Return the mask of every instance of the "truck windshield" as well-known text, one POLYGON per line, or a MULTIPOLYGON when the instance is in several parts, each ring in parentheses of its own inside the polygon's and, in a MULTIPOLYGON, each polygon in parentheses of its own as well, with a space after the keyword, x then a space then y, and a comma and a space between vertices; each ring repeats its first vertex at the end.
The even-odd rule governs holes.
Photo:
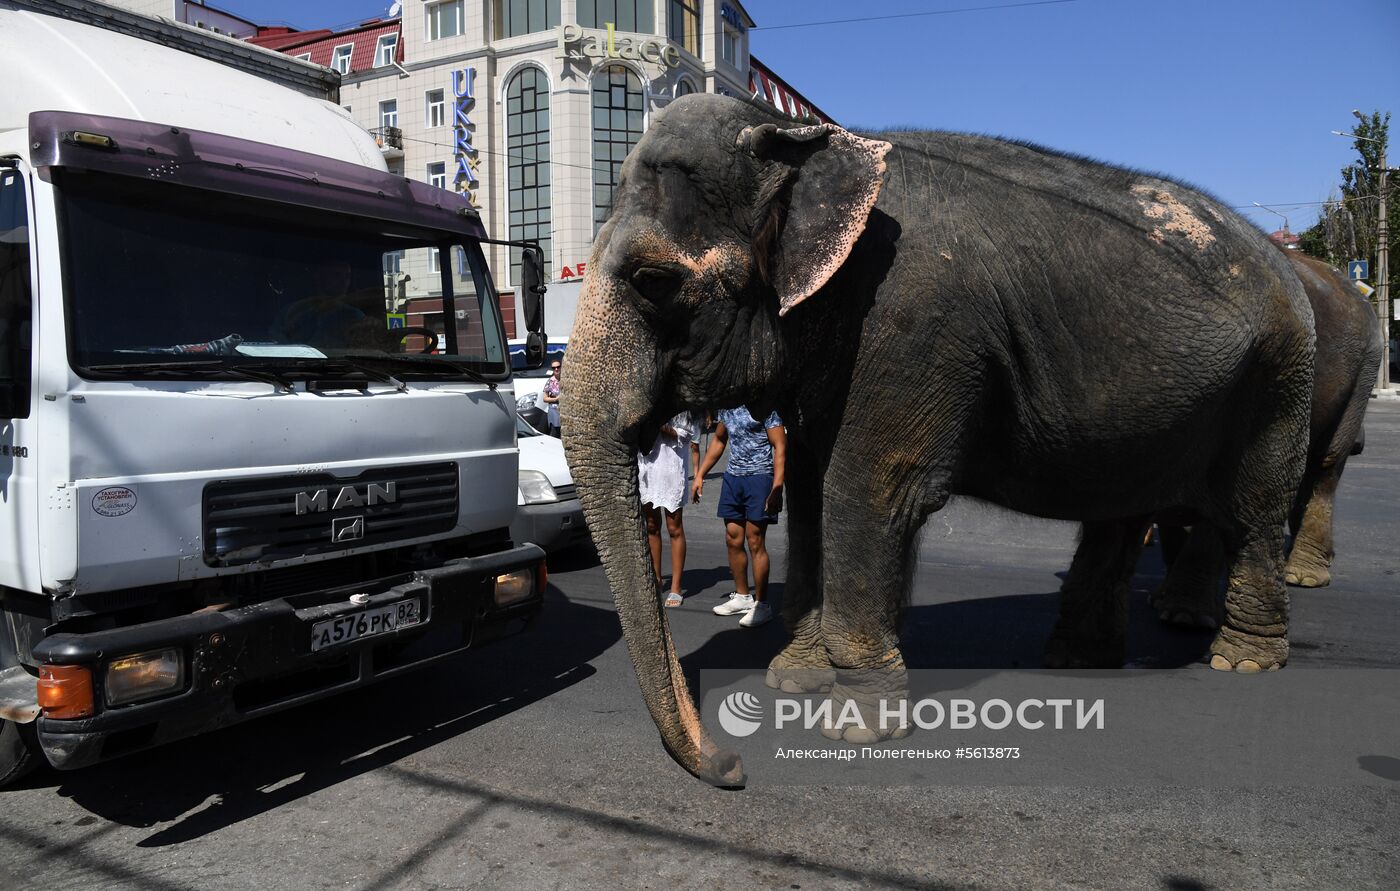
POLYGON ((478 241, 469 237, 171 185, 59 170, 70 362, 88 377, 206 376, 263 373, 311 377, 349 368, 384 379, 504 377, 510 369, 497 301, 478 241))

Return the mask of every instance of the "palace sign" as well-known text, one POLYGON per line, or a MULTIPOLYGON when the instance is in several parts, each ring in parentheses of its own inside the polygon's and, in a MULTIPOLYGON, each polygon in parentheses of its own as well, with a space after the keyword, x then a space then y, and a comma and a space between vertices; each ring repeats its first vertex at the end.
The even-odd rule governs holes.
POLYGON ((608 23, 605 32, 586 29, 576 24, 561 25, 558 32, 558 58, 577 60, 590 59, 599 60, 616 59, 648 62, 670 68, 679 67, 681 59, 678 48, 667 40, 616 35, 614 23, 608 23))

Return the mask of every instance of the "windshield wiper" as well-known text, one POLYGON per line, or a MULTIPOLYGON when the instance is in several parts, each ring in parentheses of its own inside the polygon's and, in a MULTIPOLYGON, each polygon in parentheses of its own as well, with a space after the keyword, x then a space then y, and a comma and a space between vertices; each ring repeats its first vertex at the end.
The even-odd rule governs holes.
POLYGON ((433 366, 441 366, 478 383, 489 384, 493 389, 497 384, 474 369, 455 361, 436 356, 425 359, 420 359, 413 356, 400 354, 352 352, 337 357, 363 362, 381 362, 409 366, 415 371, 430 371, 433 366))
POLYGON ((272 369, 247 367, 247 363, 234 363, 224 359, 214 360, 176 360, 130 363, 108 364, 86 366, 87 370, 100 373, 129 373, 159 376, 175 376, 192 372, 198 374, 219 374, 226 373, 259 382, 271 384, 276 388, 289 393, 294 391, 292 382, 280 376, 272 369))
POLYGON ((339 363, 374 380, 392 385, 400 392, 407 392, 408 388, 406 384, 388 372, 366 365, 357 357, 336 356, 323 360, 328 364, 339 363))
POLYGON ((292 371, 309 378, 325 376, 333 377, 347 373, 359 374, 371 380, 392 385, 401 392, 407 391, 407 386, 395 377, 381 370, 339 357, 306 358, 302 357, 281 357, 283 358, 235 363, 227 366, 228 370, 250 374, 256 373, 267 375, 267 379, 283 379, 279 376, 292 371))

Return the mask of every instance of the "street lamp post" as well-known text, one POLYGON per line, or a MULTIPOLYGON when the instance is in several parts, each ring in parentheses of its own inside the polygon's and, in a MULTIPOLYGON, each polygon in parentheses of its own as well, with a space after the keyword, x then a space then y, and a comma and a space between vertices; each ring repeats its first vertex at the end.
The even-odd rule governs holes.
MULTIPOLYGON (((1377 245, 1378 284, 1376 309, 1382 336, 1382 355, 1377 377, 1377 387, 1382 391, 1390 386, 1389 369, 1389 337, 1390 319, 1388 258, 1389 244, 1387 202, 1388 172, 1385 141, 1372 138, 1333 131, 1337 135, 1377 143, 1381 146, 1379 161, 1377 245)), ((1366 120, 1359 111, 1353 110, 1352 114, 1360 120, 1366 120)))
POLYGON ((1288 217, 1283 214, 1267 206, 1263 205, 1256 201, 1251 203, 1255 206, 1265 211, 1281 217, 1283 220, 1283 231, 1285 235, 1290 234, 1288 217))

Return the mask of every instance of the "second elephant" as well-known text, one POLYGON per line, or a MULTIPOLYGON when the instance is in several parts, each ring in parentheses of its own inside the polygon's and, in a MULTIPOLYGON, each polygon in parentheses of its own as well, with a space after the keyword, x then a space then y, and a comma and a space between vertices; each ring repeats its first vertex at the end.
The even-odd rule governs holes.
MULTIPOLYGON (((1333 512, 1337 487, 1349 456, 1354 453, 1381 359, 1381 332, 1375 315, 1353 285, 1337 269, 1317 259, 1291 252, 1286 255, 1304 288, 1314 313, 1316 336, 1315 369, 1305 474, 1293 503, 1289 521, 1294 537, 1284 576, 1289 585, 1318 587, 1330 584, 1334 553, 1333 512)), ((1196 524, 1181 548, 1185 557, 1178 560, 1171 542, 1180 542, 1185 534, 1180 527, 1164 523, 1162 527, 1163 557, 1170 566, 1169 578, 1152 599, 1162 619, 1175 624, 1213 626, 1219 625, 1218 583, 1225 568, 1220 537, 1205 524, 1196 524)))

